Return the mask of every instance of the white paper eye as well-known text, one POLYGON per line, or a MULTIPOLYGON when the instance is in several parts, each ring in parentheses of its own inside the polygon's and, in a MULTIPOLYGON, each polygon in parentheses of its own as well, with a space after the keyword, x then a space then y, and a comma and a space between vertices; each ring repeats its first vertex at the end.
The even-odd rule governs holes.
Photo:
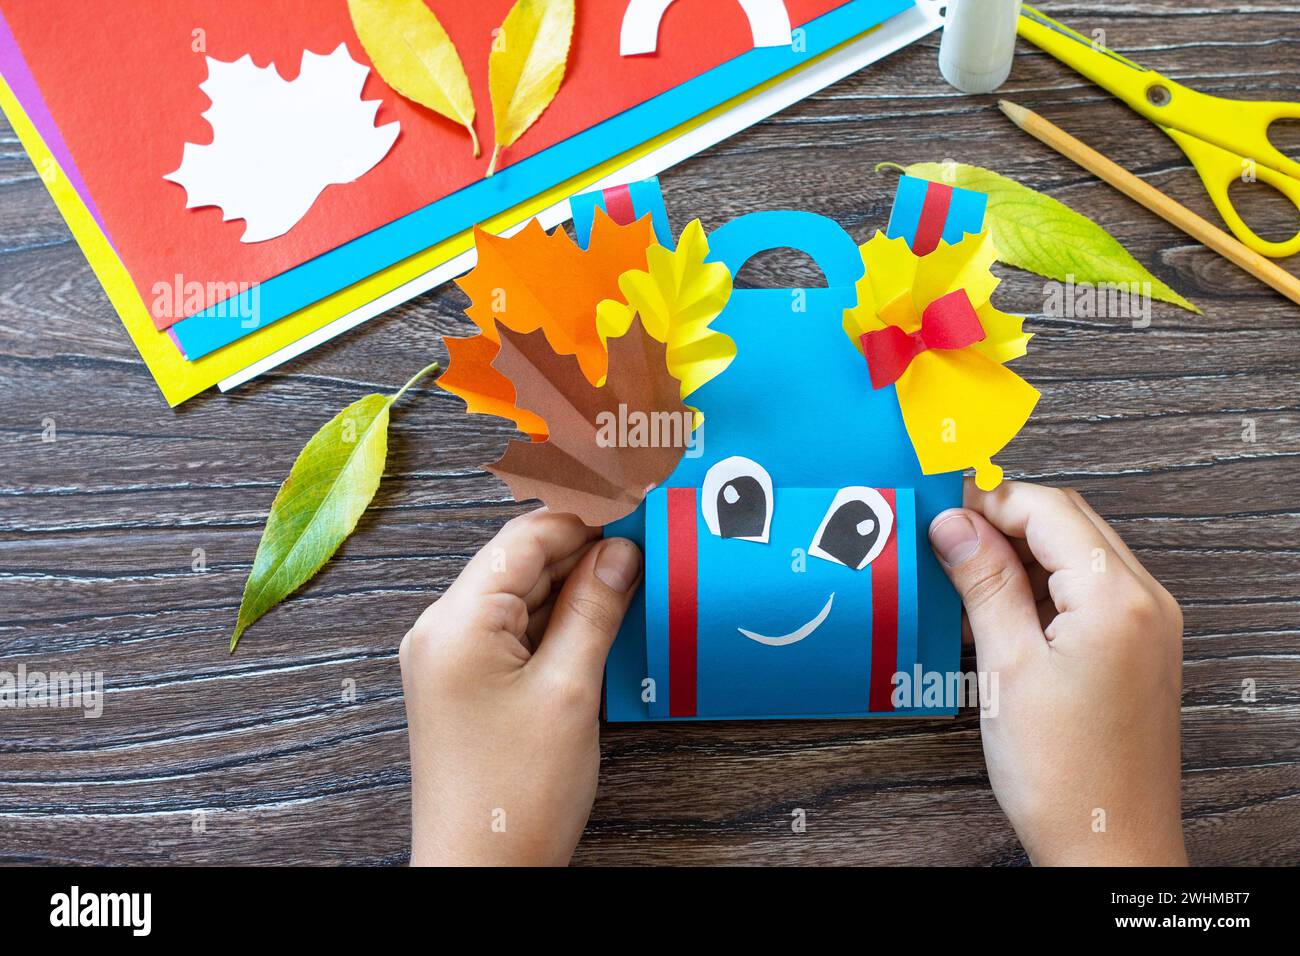
POLYGON ((772 515, 773 489, 771 477, 761 465, 745 457, 733 456, 715 463, 706 473, 701 493, 701 506, 706 525, 715 536, 767 543, 772 515))
POLYGON ((883 551, 891 533, 894 519, 892 510, 879 492, 872 488, 856 486, 841 489, 836 495, 825 515, 814 537, 808 554, 858 570, 867 566, 883 551))

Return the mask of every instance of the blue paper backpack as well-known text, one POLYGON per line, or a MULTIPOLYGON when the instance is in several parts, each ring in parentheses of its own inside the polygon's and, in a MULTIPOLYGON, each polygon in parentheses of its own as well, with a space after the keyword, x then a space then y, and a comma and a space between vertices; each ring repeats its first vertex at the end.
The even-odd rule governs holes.
MULTIPOLYGON (((794 248, 808 255, 824 273, 826 288, 736 289, 712 327, 734 339, 738 353, 728 368, 689 397, 706 419, 673 474, 631 515, 607 527, 606 534, 637 540, 645 553, 645 581, 625 620, 606 667, 606 717, 612 721, 954 714, 949 701, 926 707, 894 695, 895 673, 955 675, 960 653, 960 602, 929 548, 926 530, 934 516, 962 501, 962 473, 922 475, 893 386, 873 390, 865 363, 844 332, 843 312, 855 305, 864 262, 854 240, 831 219, 804 212, 772 211, 743 215, 709 234, 710 259, 725 264, 734 277, 751 257, 769 249, 794 248)), ((904 179, 888 233, 913 241, 935 211, 922 181, 904 179)), ((983 196, 947 189, 938 221, 944 238, 954 241, 982 227, 983 196)), ((573 203, 579 220, 590 215, 590 199, 573 203)))

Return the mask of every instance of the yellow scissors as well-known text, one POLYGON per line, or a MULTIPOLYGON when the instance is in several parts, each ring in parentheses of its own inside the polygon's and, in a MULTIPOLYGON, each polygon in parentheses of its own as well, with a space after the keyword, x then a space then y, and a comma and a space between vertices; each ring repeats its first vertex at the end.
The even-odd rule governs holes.
POLYGON ((1180 146, 1200 176, 1214 204, 1233 233, 1248 247, 1266 256, 1280 259, 1300 252, 1300 234, 1280 243, 1263 239, 1248 227, 1231 203, 1228 190, 1235 181, 1257 179, 1277 189, 1300 209, 1300 165, 1273 146, 1268 137, 1269 126, 1276 120, 1300 118, 1300 103, 1241 101, 1204 94, 1173 81, 1110 50, 1026 5, 1019 22, 1018 34, 1124 101, 1133 110, 1155 123, 1180 146))

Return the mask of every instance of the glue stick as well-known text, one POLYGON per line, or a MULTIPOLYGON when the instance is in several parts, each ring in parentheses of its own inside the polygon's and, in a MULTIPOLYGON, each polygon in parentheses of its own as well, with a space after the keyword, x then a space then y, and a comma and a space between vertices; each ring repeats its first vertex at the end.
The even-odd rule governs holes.
POLYGON ((953 86, 964 93, 990 93, 1003 84, 1010 73, 1017 34, 1017 26, 1021 8, 1021 0, 948 0, 939 58, 941 74, 953 86))

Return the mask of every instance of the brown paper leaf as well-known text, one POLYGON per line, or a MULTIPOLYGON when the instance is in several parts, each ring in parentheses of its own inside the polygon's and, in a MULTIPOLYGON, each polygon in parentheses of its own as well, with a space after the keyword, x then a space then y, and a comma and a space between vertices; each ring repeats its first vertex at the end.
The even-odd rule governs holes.
POLYGON ((609 339, 609 370, 604 386, 593 388, 572 356, 559 356, 548 345, 544 331, 523 334, 498 326, 502 346, 492 366, 513 382, 519 407, 535 413, 546 422, 550 436, 543 442, 511 441, 503 457, 487 468, 506 482, 516 500, 541 499, 552 511, 573 513, 591 527, 603 526, 634 511, 649 490, 670 476, 689 442, 692 413, 679 399, 680 384, 668 373, 664 345, 650 337, 636 318, 625 335, 609 339))

